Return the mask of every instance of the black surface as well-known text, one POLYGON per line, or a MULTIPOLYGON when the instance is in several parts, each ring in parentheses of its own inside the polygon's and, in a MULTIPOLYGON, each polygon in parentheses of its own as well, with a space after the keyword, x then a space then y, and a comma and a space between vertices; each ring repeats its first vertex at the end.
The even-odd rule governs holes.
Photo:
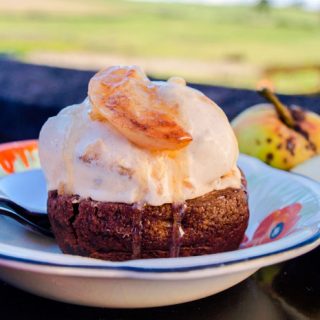
POLYGON ((84 307, 57 302, 38 297, 21 291, 5 284, 0 284, 0 319, 82 319, 91 320, 95 319, 126 320, 133 319, 148 320, 173 319, 182 320, 234 320, 253 320, 320 319, 320 278, 319 274, 320 266, 320 249, 318 248, 310 253, 285 263, 262 269, 248 279, 230 289, 205 299, 189 303, 168 307, 144 309, 130 309, 126 310, 116 309, 104 309, 84 307))
MULTIPOLYGON (((320 248, 296 259, 277 265, 262 269, 246 280, 234 287, 211 297, 190 303, 168 307, 149 309, 125 310, 90 308, 61 303, 34 296, 14 288, 0 281, 0 319, 101 319, 120 320, 139 319, 143 320, 174 319, 180 320, 197 319, 218 319, 225 320, 234 319, 245 320, 320 319, 320 248)), ((80 102, 85 97, 87 84, 92 72, 88 72, 28 65, 8 60, 0 60, 0 142, 10 141, 37 137, 41 126, 48 116, 56 114, 58 110, 67 105, 80 102)), ((193 85, 219 103, 226 112, 230 119, 247 107, 263 100, 253 91, 198 85, 193 85)), ((320 112, 320 97, 281 96, 286 103, 300 104, 304 107, 320 112)))

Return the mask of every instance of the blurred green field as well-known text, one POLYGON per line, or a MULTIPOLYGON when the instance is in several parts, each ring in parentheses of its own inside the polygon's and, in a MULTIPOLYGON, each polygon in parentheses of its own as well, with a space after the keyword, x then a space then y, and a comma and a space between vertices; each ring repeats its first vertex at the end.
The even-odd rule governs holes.
MULTIPOLYGON (((175 74, 184 76, 191 81, 255 88, 265 68, 271 66, 320 65, 320 14, 315 12, 306 12, 296 8, 267 10, 263 11, 248 7, 221 7, 158 3, 145 3, 121 1, 95 0, 88 1, 80 0, 57 1, 47 0, 44 5, 41 1, 31 0, 25 6, 4 5, 0 3, 0 52, 8 53, 28 61, 50 64, 60 64, 84 68, 98 68, 111 61, 138 63, 143 65, 148 72, 160 77, 175 74)), ((273 78, 277 89, 284 92, 311 92, 320 87, 320 74, 311 71, 307 71, 288 76, 277 75, 273 78)))

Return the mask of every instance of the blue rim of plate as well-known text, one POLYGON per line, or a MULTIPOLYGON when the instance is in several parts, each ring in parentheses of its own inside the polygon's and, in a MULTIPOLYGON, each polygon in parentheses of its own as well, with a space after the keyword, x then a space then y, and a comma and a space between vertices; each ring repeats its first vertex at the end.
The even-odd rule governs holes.
POLYGON ((186 272, 195 271, 204 269, 208 269, 232 265, 244 262, 255 260, 262 258, 287 252, 300 248, 313 243, 320 239, 320 228, 318 228, 316 234, 314 234, 309 238, 296 245, 280 250, 275 251, 259 255, 252 257, 244 258, 232 261, 220 263, 209 264, 193 266, 184 267, 164 268, 149 268, 126 266, 111 266, 77 265, 78 264, 70 265, 66 264, 52 263, 37 261, 30 259, 14 257, 3 254, 0 254, 0 260, 6 260, 21 263, 26 263, 34 265, 54 267, 60 267, 72 269, 72 268, 81 269, 105 270, 128 271, 143 273, 163 273, 186 272))

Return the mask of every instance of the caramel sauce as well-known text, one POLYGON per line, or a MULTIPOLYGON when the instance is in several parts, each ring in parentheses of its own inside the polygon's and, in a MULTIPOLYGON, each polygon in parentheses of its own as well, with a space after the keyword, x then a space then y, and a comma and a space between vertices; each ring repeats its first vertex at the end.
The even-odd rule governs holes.
POLYGON ((137 205, 133 205, 132 208, 132 259, 136 259, 141 258, 141 252, 142 232, 142 212, 141 208, 137 205))
POLYGON ((183 186, 186 188, 190 189, 194 189, 194 188, 193 184, 188 180, 190 179, 185 179, 183 182, 183 186))
POLYGON ((187 207, 186 203, 181 203, 183 204, 176 204, 172 206, 173 210, 172 214, 173 214, 172 234, 170 250, 170 257, 179 257, 180 251, 180 246, 181 248, 184 232, 182 228, 182 220, 184 216, 187 207))
MULTIPOLYGON (((170 192, 174 195, 172 203, 172 234, 170 242, 169 253, 170 257, 178 257, 180 253, 180 248, 183 242, 183 238, 184 232, 182 226, 182 222, 187 206, 184 200, 183 192, 183 188, 193 188, 192 184, 189 182, 188 169, 189 166, 185 151, 181 150, 180 152, 175 152, 174 154, 170 151, 167 155, 166 152, 162 152, 162 156, 170 159, 171 166, 168 169, 170 170, 169 174, 171 178, 169 182, 170 192)), ((134 259, 141 258, 142 223, 142 211, 145 204, 142 202, 145 196, 147 190, 142 187, 139 193, 136 197, 136 203, 132 208, 132 258, 134 259)), ((157 154, 159 163, 154 163, 152 169, 151 176, 153 179, 161 181, 163 176, 165 173, 160 154, 157 154)), ((149 173, 148 170, 136 170, 139 172, 139 176, 135 176, 139 181, 139 186, 147 186, 148 177, 149 173)), ((163 191, 157 189, 158 193, 163 191)))
MULTIPOLYGON (((174 159, 172 159, 171 187, 171 191, 174 196, 173 200, 172 209, 172 235, 170 247, 170 257, 179 257, 181 244, 182 246, 184 232, 182 226, 182 222, 187 206, 184 200, 183 194, 183 190, 186 186, 186 182, 190 181, 189 180, 189 163, 184 150, 179 151, 181 152, 177 152, 174 159)), ((191 186, 187 183, 188 187, 191 186)))

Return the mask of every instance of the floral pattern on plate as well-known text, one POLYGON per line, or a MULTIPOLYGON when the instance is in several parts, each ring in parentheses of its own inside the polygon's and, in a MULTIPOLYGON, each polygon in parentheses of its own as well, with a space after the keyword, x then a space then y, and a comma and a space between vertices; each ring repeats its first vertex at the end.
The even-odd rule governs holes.
POLYGON ((40 165, 38 153, 38 145, 37 140, 28 140, 24 141, 12 142, 0 144, 0 177, 5 175, 28 170, 31 169, 40 168, 40 165))
POLYGON ((299 219, 299 214, 303 206, 299 203, 294 203, 281 209, 276 210, 270 214, 265 218, 263 220, 255 231, 251 240, 246 236, 245 237, 241 245, 241 248, 246 248, 257 245, 268 243, 272 241, 280 239, 288 234, 292 231, 299 219))

